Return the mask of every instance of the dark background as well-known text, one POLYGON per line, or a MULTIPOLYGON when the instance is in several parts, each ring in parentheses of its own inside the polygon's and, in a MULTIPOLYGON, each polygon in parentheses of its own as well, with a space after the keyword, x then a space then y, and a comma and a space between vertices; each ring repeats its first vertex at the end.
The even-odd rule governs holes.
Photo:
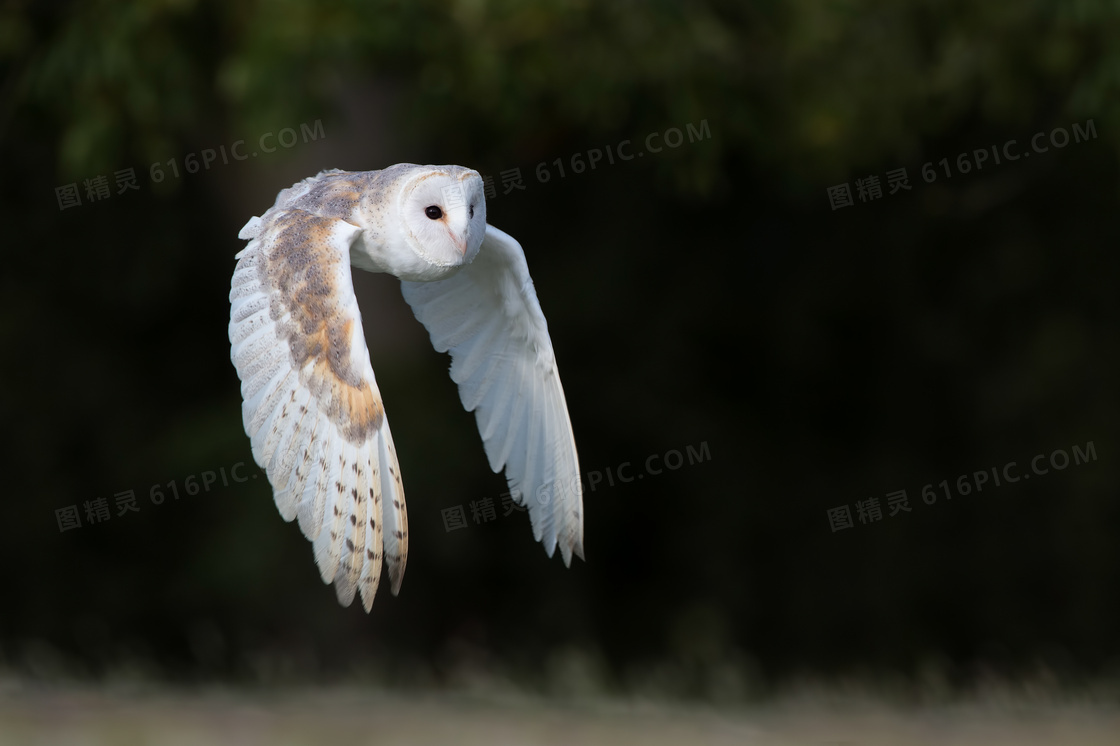
POLYGON ((654 689, 687 696, 739 698, 803 676, 852 676, 964 686, 984 677, 1084 679, 1120 671, 1117 245, 1120 13, 1111 2, 614 2, 257 2, 230 4, 174 2, 4 3, 0 23, 3 270, 0 312, 4 498, 0 537, 0 665, 28 676, 296 681, 355 677, 421 685, 500 675, 548 688, 654 689), (391 277, 356 276, 370 352, 400 455, 413 540, 401 596, 380 593, 371 615, 337 606, 296 526, 283 523, 251 458, 227 336, 229 283, 239 228, 287 186, 322 169, 375 170, 397 162, 459 163, 496 179, 488 220, 522 242, 553 337, 584 471, 603 475, 586 497, 586 562, 547 561, 521 513, 502 516, 503 477, 490 473, 473 421, 391 277), (625 141, 638 157, 574 174, 573 156, 625 141), (204 152, 240 142, 245 159, 187 172, 204 152), (243 482, 188 495, 187 484, 238 465, 243 482), (1069 467, 1031 475, 1031 458, 1067 453, 1069 467), (832 210, 827 188, 848 182, 855 205, 832 210), (498 518, 475 524, 468 503, 492 498, 498 518), (861 201, 855 181, 876 174, 884 196, 861 201), (964 496, 957 477, 985 469, 990 482, 964 496), (463 505, 469 526, 447 532, 441 511, 463 505), (878 498, 883 518, 862 524, 855 502, 878 498), (833 532, 827 510, 848 505, 855 525, 833 532), (889 516, 886 494, 906 489, 911 511, 889 516), (118 194, 113 172, 133 167, 139 189, 118 194), (61 209, 55 188, 76 183, 82 205, 61 209), (55 511, 76 505, 82 526, 61 532, 55 511), (133 489, 140 511, 118 516, 114 495, 133 489), (90 201, 83 182, 105 175, 111 196, 90 201), (90 523, 84 503, 106 498, 111 519, 90 523), (911 189, 890 194, 886 172, 905 167, 911 189), (520 167, 525 189, 504 193, 501 171, 520 167), (647 134, 656 148, 675 127, 685 136, 680 147, 646 152, 647 134), (1011 461, 1019 483, 992 483, 1011 461), (626 461, 633 482, 606 481, 626 461), (992 147, 1024 157, 994 163, 992 147))

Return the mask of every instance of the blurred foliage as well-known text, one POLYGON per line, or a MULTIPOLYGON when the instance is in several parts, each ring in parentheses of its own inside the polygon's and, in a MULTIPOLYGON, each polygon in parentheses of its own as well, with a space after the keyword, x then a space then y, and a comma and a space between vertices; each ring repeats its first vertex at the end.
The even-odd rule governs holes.
POLYGON ((669 169, 687 189, 710 189, 730 155, 799 165, 786 179, 816 185, 888 156, 907 163, 925 139, 967 116, 979 116, 997 130, 1011 131, 1034 113, 1045 112, 1047 123, 1094 118, 1114 146, 1120 117, 1120 6, 1113 0, 1030 0, 1019 2, 849 0, 845 2, 622 2, 442 0, 336 0, 320 3, 286 0, 229 4, 166 0, 121 4, 103 0, 55 7, 16 2, 6 7, 1 52, 12 68, 4 107, 26 113, 32 106, 60 126, 57 144, 59 171, 72 177, 106 169, 133 157, 150 162, 173 150, 168 141, 197 142, 205 113, 215 112, 231 131, 261 132, 321 112, 360 78, 371 76, 399 81, 405 105, 399 116, 419 137, 462 142, 487 141, 514 152, 578 132, 594 135, 656 130, 668 122, 717 121, 720 135, 712 147, 669 169))
POLYGON ((337 670, 422 682, 484 671, 545 671, 560 690, 612 682, 699 697, 756 691, 764 677, 865 667, 954 682, 986 667, 1095 671, 1118 665, 1120 514, 1116 506, 1120 371, 1116 202, 1120 137, 1120 4, 1114 0, 642 2, 436 0, 218 3, 93 1, 84 3, 7 2, 0 11, 0 149, 9 178, 0 184, 6 234, 0 333, 8 358, 0 373, 11 508, 0 549, 5 574, 0 659, 37 671, 127 672, 158 662, 186 676, 236 673, 271 680, 337 670), (362 298, 393 294, 371 349, 406 474, 414 548, 401 598, 379 597, 372 618, 336 607, 296 529, 279 521, 263 480, 150 509, 147 487, 251 459, 226 339, 228 280, 239 227, 282 188, 322 167, 373 168, 397 161, 462 163, 492 174, 520 163, 531 187, 493 200, 489 217, 524 242, 561 364, 584 469, 602 469, 707 441, 712 462, 587 495, 587 565, 546 562, 519 515, 446 534, 438 510, 501 492, 438 356, 408 317, 393 285, 358 277, 362 298), (825 509, 906 487, 915 503, 922 484, 1093 440, 1100 461, 978 499, 915 509, 915 514, 831 535, 825 509), (119 198, 60 212, 54 187, 322 119, 326 140, 196 178, 168 179, 119 198), (712 139, 608 171, 541 184, 530 176, 534 163, 706 120, 712 139), (920 165, 1092 118, 1098 140, 926 185, 920 165), (54 509, 136 488, 145 511, 60 535, 54 509), (826 186, 906 166, 914 191, 830 212, 826 186))

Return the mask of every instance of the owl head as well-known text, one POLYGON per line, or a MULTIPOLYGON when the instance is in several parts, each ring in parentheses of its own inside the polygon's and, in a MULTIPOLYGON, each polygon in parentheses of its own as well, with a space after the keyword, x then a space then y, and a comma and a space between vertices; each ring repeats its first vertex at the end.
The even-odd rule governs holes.
POLYGON ((462 266, 470 263, 478 253, 486 231, 486 210, 482 179, 476 171, 453 165, 442 166, 399 164, 378 174, 382 189, 367 193, 363 199, 368 202, 369 214, 375 214, 379 237, 367 250, 378 259, 386 260, 401 279, 432 280, 447 276, 462 266))

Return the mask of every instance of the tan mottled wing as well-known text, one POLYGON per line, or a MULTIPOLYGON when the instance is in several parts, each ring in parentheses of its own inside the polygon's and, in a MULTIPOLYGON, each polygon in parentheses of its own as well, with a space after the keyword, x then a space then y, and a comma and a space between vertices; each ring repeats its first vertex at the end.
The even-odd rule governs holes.
POLYGON ((465 410, 474 412, 491 468, 497 473, 503 469, 516 501, 527 504, 534 535, 551 557, 558 545, 566 565, 574 554, 583 558, 582 492, 574 437, 548 331, 529 273, 522 248, 515 239, 489 225, 476 259, 449 279, 432 282, 402 282, 403 296, 428 330, 436 351, 452 353, 451 378, 457 383, 465 410))
POLYGON ((343 219, 314 214, 282 199, 261 218, 250 219, 240 236, 252 240, 239 254, 231 289, 230 355, 242 382, 243 418, 256 462, 265 470, 273 488, 276 505, 286 522, 298 518, 300 529, 314 543, 314 554, 324 582, 334 582, 339 602, 349 606, 357 589, 368 613, 379 583, 383 550, 394 595, 399 591, 407 557, 407 518, 397 458, 364 339, 361 320, 352 285, 349 250, 361 230, 343 219))

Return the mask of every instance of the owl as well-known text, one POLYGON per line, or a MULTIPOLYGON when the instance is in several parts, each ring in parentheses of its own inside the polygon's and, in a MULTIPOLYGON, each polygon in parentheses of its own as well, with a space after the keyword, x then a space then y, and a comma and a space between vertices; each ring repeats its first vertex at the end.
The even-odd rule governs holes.
POLYGON ((402 473, 366 345, 350 267, 392 274, 402 281, 403 296, 427 331, 436 350, 451 353, 450 373, 466 411, 473 411, 492 471, 504 470, 514 500, 527 507, 534 536, 551 558, 558 545, 566 566, 573 554, 583 559, 582 492, 574 437, 547 327, 519 242, 487 223, 483 181, 476 171, 457 166, 398 164, 375 172, 324 171, 281 191, 271 209, 247 222, 238 236, 249 243, 239 252, 231 283, 229 336, 232 360, 241 383, 243 421, 255 461, 266 473, 282 519, 295 520, 312 546, 323 582, 334 584, 339 603, 348 607, 357 593, 369 613, 385 563, 393 595, 400 590, 409 547, 402 473))

